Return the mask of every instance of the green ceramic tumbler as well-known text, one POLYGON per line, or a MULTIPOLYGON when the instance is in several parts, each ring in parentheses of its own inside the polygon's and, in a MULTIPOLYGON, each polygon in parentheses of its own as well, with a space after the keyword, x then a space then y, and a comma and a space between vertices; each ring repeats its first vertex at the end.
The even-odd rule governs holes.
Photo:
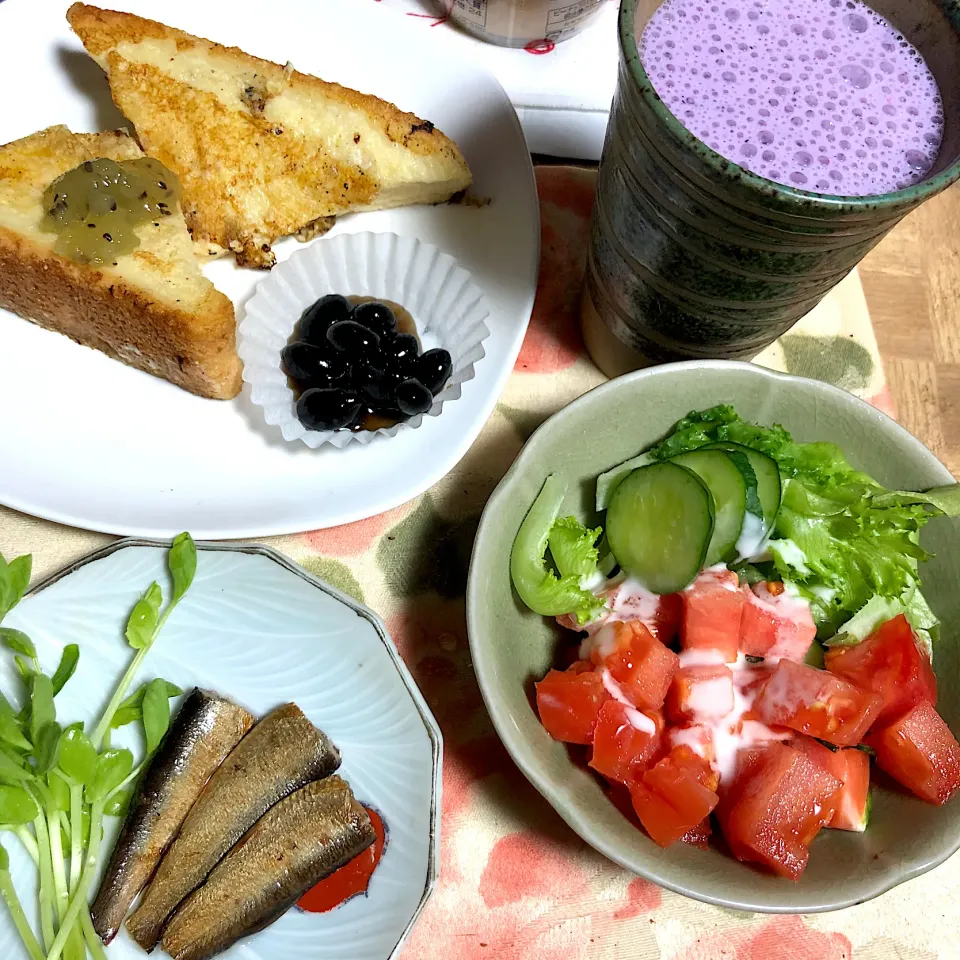
POLYGON ((870 4, 922 52, 941 89, 945 127, 941 153, 924 181, 900 191, 864 197, 838 197, 808 192, 763 179, 722 157, 684 128, 657 96, 639 59, 638 40, 661 0, 622 0, 619 18, 619 78, 600 167, 582 309, 584 339, 595 362, 610 377, 653 363, 696 358, 751 359, 815 306, 901 218, 960 178, 960 0, 870 0, 870 4))

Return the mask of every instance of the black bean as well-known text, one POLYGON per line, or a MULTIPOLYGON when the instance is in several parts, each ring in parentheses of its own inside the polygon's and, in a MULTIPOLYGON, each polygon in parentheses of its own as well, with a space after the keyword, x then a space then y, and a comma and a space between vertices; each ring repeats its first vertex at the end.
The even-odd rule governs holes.
POLYGON ((452 360, 448 351, 441 348, 435 348, 427 351, 414 361, 413 367, 415 379, 419 380, 435 397, 443 388, 452 373, 452 360))
POLYGON ((380 348, 380 339, 377 334, 353 320, 341 320, 330 326, 326 335, 327 341, 338 351, 349 356, 352 361, 363 363, 372 363, 378 360, 381 367, 383 360, 380 348))
POLYGON ((348 371, 348 366, 343 357, 330 350, 308 343, 298 341, 284 347, 281 355, 283 368, 286 373, 300 384, 311 386, 328 386, 343 380, 348 371))
POLYGON ((419 345, 416 337, 406 333, 402 333, 382 341, 382 350, 389 360, 406 364, 419 356, 419 345))
POLYGON ((417 380, 413 379, 406 379, 396 386, 396 397, 397 405, 401 412, 410 417, 425 413, 433 406, 433 396, 426 386, 417 380))
POLYGON ((352 315, 352 319, 373 331, 383 338, 387 337, 396 331, 396 318, 392 310, 384 304, 378 301, 370 301, 355 306, 352 315))
POLYGON ((297 413, 299 421, 309 430, 337 430, 347 428, 355 424, 363 409, 362 401, 355 392, 336 388, 314 388, 304 392, 297 403, 297 413))
POLYGON ((338 294, 332 294, 321 298, 309 307, 304 312, 300 320, 298 339, 321 346, 325 340, 328 328, 335 322, 349 318, 351 310, 350 305, 346 298, 338 294))

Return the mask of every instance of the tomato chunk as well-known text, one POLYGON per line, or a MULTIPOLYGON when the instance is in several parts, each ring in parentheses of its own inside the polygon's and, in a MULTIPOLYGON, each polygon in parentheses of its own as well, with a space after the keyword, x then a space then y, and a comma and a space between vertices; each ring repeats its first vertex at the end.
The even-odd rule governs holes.
POLYGON ((852 746, 858 744, 875 719, 882 705, 881 698, 825 671, 788 660, 781 660, 757 696, 753 708, 759 718, 769 724, 781 725, 840 746, 852 746))
POLYGON ((687 843, 705 849, 709 849, 709 840, 712 834, 712 830, 709 817, 707 817, 699 824, 680 837, 680 842, 687 843))
POLYGON ((928 701, 921 701, 900 718, 872 733, 865 742, 875 750, 877 764, 884 770, 919 797, 933 804, 945 804, 960 787, 960 746, 947 725, 928 701))
POLYGON ((665 644, 670 644, 679 634, 682 626, 683 616, 683 598, 681 594, 661 595, 656 617, 650 629, 659 640, 665 644))
POLYGON ((718 719, 730 713, 734 706, 734 683, 732 670, 724 664, 683 666, 677 671, 669 691, 667 701, 667 712, 670 719, 677 723, 707 719, 718 719))
POLYGON ((827 826, 831 828, 863 833, 868 823, 870 804, 870 763, 868 753, 855 747, 831 750, 809 737, 799 735, 789 744, 803 753, 837 779, 842 785, 835 799, 835 812, 827 826))
POLYGON ((593 620, 581 626, 575 614, 564 614, 556 618, 559 626, 579 632, 585 632, 592 637, 607 623, 619 621, 640 621, 662 642, 669 645, 677 635, 682 622, 683 608, 682 598, 680 594, 658 596, 640 588, 636 582, 627 580, 606 587, 596 594, 607 603, 607 609, 593 620))
POLYGON ((766 743, 738 751, 733 777, 722 778, 719 785, 719 802, 714 812, 718 825, 734 856, 742 860, 750 859, 749 849, 738 842, 738 838, 732 835, 728 828, 729 814, 736 805, 750 781, 763 764, 765 752, 770 743, 766 743))
POLYGON ((705 762, 684 745, 676 748, 655 766, 645 772, 639 782, 631 786, 630 791, 635 811, 642 824, 653 840, 661 846, 667 847, 701 824, 717 804, 716 776, 705 762))
POLYGON ((609 698, 600 675, 595 672, 586 672, 578 665, 574 665, 569 671, 551 670, 542 681, 535 684, 538 712, 542 723, 552 738, 565 742, 579 744, 588 744, 592 742, 602 706, 609 698))
POLYGON ((684 649, 707 649, 720 651, 725 662, 736 662, 740 637, 740 627, 743 607, 746 599, 744 591, 739 588, 737 575, 731 571, 725 570, 719 571, 709 570, 701 573, 692 584, 683 591, 684 608, 681 643, 684 649))
POLYGON ((840 647, 829 650, 825 657, 826 669, 865 690, 871 690, 881 697, 883 705, 874 725, 884 725, 901 716, 917 703, 923 701, 936 704, 937 684, 929 659, 917 644, 912 630, 905 616, 901 614, 881 626, 865 640, 853 647, 840 647))
POLYGON ((682 746, 686 746, 707 763, 712 765, 716 759, 716 753, 712 730, 709 726, 701 724, 670 727, 666 734, 666 743, 670 750, 682 746))
POLYGON ((809 845, 821 828, 829 822, 834 812, 834 798, 842 786, 839 781, 793 747, 775 742, 763 750, 742 774, 743 781, 724 821, 724 834, 738 859, 758 862, 783 876, 796 880, 804 869, 809 857, 809 845))
POLYGON ((662 722, 616 700, 610 699, 602 705, 594 735, 592 756, 588 765, 609 779, 628 785, 636 781, 653 760, 660 746, 660 731, 662 722))
POLYGON ((802 662, 816 636, 816 628, 808 603, 804 600, 786 594, 782 583, 758 583, 747 593, 741 621, 739 648, 745 655, 784 658, 802 662))
POLYGON ((593 662, 606 669, 630 703, 640 709, 656 710, 662 706, 679 663, 677 655, 665 646, 639 621, 609 623, 598 633, 592 646, 591 655, 593 662))

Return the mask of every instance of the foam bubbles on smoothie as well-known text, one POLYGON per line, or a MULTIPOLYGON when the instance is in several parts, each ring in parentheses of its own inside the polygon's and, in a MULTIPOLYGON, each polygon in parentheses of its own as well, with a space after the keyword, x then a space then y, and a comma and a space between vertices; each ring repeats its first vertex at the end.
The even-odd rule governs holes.
POLYGON ((895 28, 860 0, 792 0, 788 7, 780 0, 665 0, 645 29, 639 47, 644 66, 658 94, 689 130, 725 157, 761 176, 802 189, 841 195, 870 195, 903 188, 923 180, 935 163, 943 138, 942 104, 936 82, 920 54, 895 28))

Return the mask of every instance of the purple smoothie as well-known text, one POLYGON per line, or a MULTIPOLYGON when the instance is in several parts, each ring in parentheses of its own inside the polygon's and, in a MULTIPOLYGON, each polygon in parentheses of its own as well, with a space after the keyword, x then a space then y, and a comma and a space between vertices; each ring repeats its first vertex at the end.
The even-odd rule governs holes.
POLYGON ((668 108, 690 131, 724 157, 765 178, 805 190, 843 196, 868 196, 901 189, 921 181, 936 161, 943 135, 943 108, 937 83, 919 52, 883 17, 858 0, 666 0, 651 18, 638 46, 649 79, 668 108))

